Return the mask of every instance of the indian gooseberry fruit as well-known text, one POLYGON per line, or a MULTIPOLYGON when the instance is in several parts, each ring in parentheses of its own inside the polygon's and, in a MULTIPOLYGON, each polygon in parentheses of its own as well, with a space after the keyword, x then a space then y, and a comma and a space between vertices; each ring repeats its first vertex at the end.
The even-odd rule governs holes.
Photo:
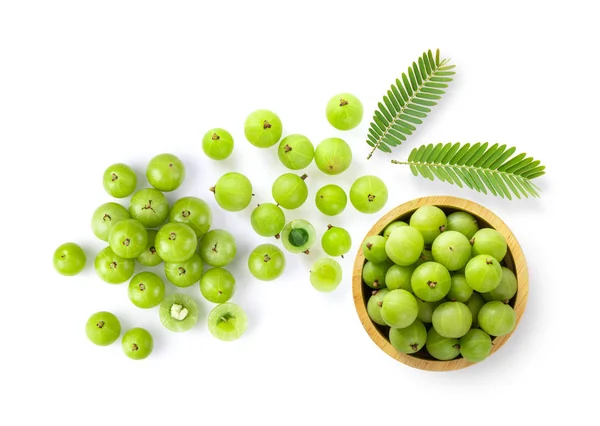
POLYGON ((478 316, 478 322, 481 329, 493 336, 502 336, 512 332, 516 324, 516 314, 514 310, 511 306, 500 301, 489 301, 480 310, 478 316))
POLYGON ((471 240, 472 248, 472 255, 476 256, 484 254, 487 255, 492 256, 499 262, 503 260, 507 252, 507 242, 503 235, 495 229, 487 228, 483 228, 475 233, 471 240))
POLYGON ((235 291, 236 282, 234 276, 227 270, 223 268, 211 268, 202 277, 200 281, 200 290, 202 294, 209 302, 216 303, 225 303, 232 297, 235 291))
POLYGON ((502 278, 500 284, 494 289, 489 292, 480 294, 486 301, 490 301, 494 300, 498 301, 502 301, 507 304, 515 295, 517 291, 518 284, 517 279, 513 271, 505 267, 502 267, 502 278))
POLYGON ((217 203, 220 207, 227 211, 234 212, 241 211, 250 205, 252 199, 253 193, 252 185, 249 179, 243 174, 236 172, 229 172, 220 177, 214 186, 209 189, 213 192, 217 203))
POLYGON ((427 338, 427 331, 423 323, 417 319, 408 327, 397 329, 399 328, 390 328, 389 337, 390 342, 395 349, 402 353, 411 354, 419 351, 425 345, 427 338))
POLYGON ((104 241, 108 241, 108 236, 111 228, 117 223, 122 220, 131 218, 129 211, 119 204, 113 202, 109 202, 98 207, 95 211, 92 216, 91 224, 94 235, 98 238, 104 241))
POLYGON ((256 278, 263 281, 271 281, 277 279, 284 271, 286 264, 286 260, 283 252, 276 246, 272 244, 262 244, 255 248, 251 253, 248 259, 248 267, 252 275, 256 278))
POLYGON ((336 129, 345 131, 357 127, 361 122, 363 115, 363 105, 357 97, 349 93, 341 93, 332 97, 328 102, 326 108, 326 117, 330 124, 336 129))
POLYGON ((479 293, 474 292, 466 303, 467 306, 471 312, 473 321, 473 327, 478 327, 478 315, 481 309, 486 302, 479 293))
POLYGON ((479 362, 487 358, 491 352, 493 345, 490 335, 480 329, 472 328, 464 336, 459 339, 460 353, 468 362, 479 362))
POLYGON ((115 342, 119 337, 121 333, 121 325, 119 320, 114 314, 104 311, 97 312, 89 317, 85 327, 85 331, 88 338, 91 342, 99 346, 107 346, 115 342))
POLYGON ((159 255, 165 262, 176 263, 185 262, 193 256, 196 250, 198 243, 196 235, 192 228, 183 223, 173 222, 169 222, 159 229, 155 242, 155 247, 159 255))
POLYGON ((148 237, 148 242, 146 247, 144 251, 138 256, 136 260, 141 264, 149 267, 158 266, 162 261, 156 250, 155 244, 156 236, 158 231, 151 229, 147 231, 148 237))
POLYGON ((393 290, 398 288, 403 289, 412 293, 411 278, 415 268, 414 266, 408 266, 392 265, 388 270, 385 277, 385 282, 388 289, 393 290))
POLYGON ((133 195, 130 202, 129 213, 133 219, 137 220, 147 228, 152 228, 157 227, 163 224, 167 218, 169 213, 169 204, 164 194, 159 190, 152 188, 146 188, 138 191, 133 195))
POLYGON ((328 216, 335 216, 342 213, 345 209, 347 204, 347 196, 344 190, 339 185, 329 184, 320 188, 317 192, 315 198, 315 203, 320 212, 328 216))
POLYGON ((55 250, 53 258, 53 264, 56 271, 65 276, 73 276, 79 274, 84 269, 86 262, 86 255, 82 248, 76 243, 69 242, 61 245, 55 250))
POLYGON ((458 339, 454 338, 447 338, 440 335, 433 326, 431 327, 428 332, 426 344, 426 348, 429 354, 436 359, 444 361, 451 360, 457 357, 460 352, 460 347, 458 339))
POLYGON ((386 252, 389 258, 395 263, 402 266, 408 266, 413 264, 418 261, 424 248, 424 240, 422 234, 415 228, 411 226, 404 226, 396 229, 391 233, 386 243, 386 252))
POLYGON ((444 266, 450 271, 455 271, 465 266, 471 258, 471 245, 468 239, 461 233, 454 231, 445 231, 436 238, 433 242, 431 252, 434 260, 444 266))
POLYGON ((97 275, 104 281, 110 284, 119 284, 128 280, 132 277, 135 267, 135 259, 126 259, 116 255, 110 247, 106 247, 99 252, 95 259, 94 265, 97 275))
POLYGON ((200 198, 190 196, 181 198, 175 202, 171 208, 169 215, 169 221, 183 223, 191 227, 196 234, 197 238, 203 237, 209 230, 212 224, 212 213, 208 204, 200 198))
POLYGON ((469 286, 464 275, 460 274, 454 274, 451 278, 451 286, 449 291, 446 297, 451 301, 456 301, 466 303, 471 297, 473 293, 473 289, 469 286))
POLYGON ((223 128, 215 128, 206 132, 202 140, 202 148, 205 154, 210 158, 214 160, 223 160, 229 157, 233 151, 234 145, 234 140, 231 134, 223 128))
POLYGON ((160 305, 159 312, 160 320, 164 327, 173 332, 184 332, 189 330, 195 326, 198 320, 199 313, 197 304, 192 298, 185 294, 179 293, 174 293, 164 299, 160 305))
POLYGON ((109 244, 111 248, 117 255, 127 259, 131 259, 136 258, 144 252, 148 243, 148 234, 145 226, 135 219, 124 219, 113 226, 109 233, 109 244))
POLYGON ((391 327, 398 328, 402 328, 407 327, 413 323, 416 319, 418 314, 418 305, 414 295, 402 289, 390 290, 386 295, 385 295, 381 309, 381 316, 385 323, 391 327))
POLYGON ((164 269, 165 275, 170 282, 176 286, 182 288, 189 287, 199 282, 203 274, 203 264, 202 260, 198 254, 194 253, 188 260, 181 262, 166 262, 164 265, 164 269))
POLYGON ((206 234, 200 241, 198 245, 198 253, 204 262, 213 267, 222 267, 228 265, 235 257, 237 253, 237 248, 234 236, 226 230, 218 229, 213 229, 206 234))
POLYGON ((447 216, 447 230, 459 232, 465 236, 470 240, 475 234, 479 230, 479 226, 477 221, 471 214, 464 212, 461 211, 452 213, 447 216))
POLYGON ((278 239, 280 238, 280 233, 285 225, 285 215, 282 209, 274 203, 264 203, 259 205, 252 211, 251 218, 251 223, 252 227, 257 234, 264 237, 274 237, 278 239))
POLYGON ((328 175, 337 175, 345 171, 350 165, 352 161, 352 151, 349 145, 343 140, 339 138, 328 138, 318 144, 315 150, 315 162, 320 171, 328 175))
POLYGON ((391 235, 392 231, 399 227, 408 226, 406 222, 398 220, 397 220, 390 223, 384 228, 383 235, 385 238, 389 238, 390 234, 391 235))
POLYGON ((342 269, 338 262, 333 259, 327 258, 322 258, 315 261, 312 265, 310 271, 310 281, 312 286, 317 290, 323 292, 330 292, 336 289, 342 281, 342 269))
POLYGON ((282 164, 289 169, 294 170, 300 170, 308 167, 313 160, 315 150, 313 145, 307 137, 297 134, 287 135, 284 139, 281 140, 278 149, 278 157, 282 164))
POLYGON ((417 317, 421 322, 426 323, 432 323, 433 312, 435 311, 436 307, 440 305, 444 300, 436 302, 425 302, 418 298, 416 298, 418 303, 419 309, 417 317))
POLYGON ((472 316, 471 312, 467 306, 460 302, 445 302, 436 307, 433 313, 432 320, 433 326, 441 336, 451 338, 459 338, 465 335, 470 330, 472 323, 472 316))
POLYGON ((241 337, 247 329, 247 316, 244 311, 239 305, 232 303, 226 303, 218 305, 212 309, 208 317, 208 327, 211 334, 218 339, 222 341, 232 341, 241 337))
POLYGON ((309 254, 309 250, 313 246, 316 239, 316 232, 313 226, 307 221, 302 219, 298 219, 289 222, 283 229, 281 235, 281 239, 284 246, 290 253, 302 253, 309 254))
POLYGON ((283 129, 282 123, 279 117, 274 112, 264 109, 253 111, 246 119, 244 127, 245 138, 253 145, 259 148, 267 148, 276 144, 280 139, 282 135, 283 129))
POLYGON ((429 245, 432 244, 439 235, 447 229, 447 219, 445 213, 438 207, 431 205, 424 205, 417 209, 412 215, 410 219, 410 225, 420 231, 423 236, 425 244, 429 245))
POLYGON ((165 286, 163 280, 157 275, 148 271, 144 271, 134 276, 130 281, 128 287, 128 295, 131 302, 137 307, 143 309, 148 309, 159 305, 164 298, 165 292, 165 286))
POLYGON ((355 209, 362 213, 371 214, 378 212, 386 205, 388 198, 388 191, 384 182, 379 178, 375 176, 367 175, 358 178, 352 185, 350 191, 350 200, 355 209))
POLYGON ((425 262, 417 267, 414 271, 411 277, 411 286, 415 295, 421 299, 428 302, 435 302, 444 298, 448 293, 451 286, 451 276, 447 269, 440 264, 435 262, 425 262))
POLYGON ((388 262, 382 262, 378 263, 367 261, 363 267, 362 274, 363 282, 368 286, 375 289, 380 289, 386 287, 386 280, 385 282, 386 275, 392 264, 388 262))
POLYGON ((383 304, 383 300, 385 296, 390 292, 385 288, 380 290, 372 290, 371 296, 369 298, 367 304, 367 312, 371 320, 377 324, 387 326, 387 325, 381 316, 381 308, 383 304))
POLYGON ((186 173, 184 164, 178 157, 172 154, 160 154, 151 159, 146 169, 146 176, 149 183, 155 188, 160 191, 167 192, 173 191, 178 188, 183 183, 186 173))
POLYGON ((370 261, 377 263, 383 262, 388 259, 387 254, 385 250, 385 245, 387 241, 383 236, 377 235, 371 235, 366 238, 361 246, 362 252, 365 258, 370 261))
POLYGON ((352 243, 350 233, 344 228, 328 225, 328 229, 322 234, 321 244, 323 249, 327 255, 334 257, 340 256, 343 258, 344 255, 350 251, 352 243))
POLYGON ((492 255, 479 255, 472 258, 467 264, 465 270, 465 277, 467 282, 472 289, 480 293, 489 292, 495 289, 500 284, 503 275, 502 268, 497 260, 492 255))
POLYGON ((122 349, 126 356, 134 360, 141 360, 147 358, 153 351, 154 344, 152 335, 145 329, 137 327, 129 330, 123 335, 122 342, 122 349))
POLYGON ((103 177, 103 184, 104 188, 108 194, 116 198, 123 198, 127 197, 133 193, 137 184, 137 178, 136 174, 130 166, 122 163, 118 163, 110 166, 105 170, 103 177))
POLYGON ((297 209, 303 205, 308 196, 308 188, 305 181, 309 175, 303 174, 301 177, 293 173, 285 173, 277 178, 272 185, 272 196, 279 206, 289 210, 297 209))

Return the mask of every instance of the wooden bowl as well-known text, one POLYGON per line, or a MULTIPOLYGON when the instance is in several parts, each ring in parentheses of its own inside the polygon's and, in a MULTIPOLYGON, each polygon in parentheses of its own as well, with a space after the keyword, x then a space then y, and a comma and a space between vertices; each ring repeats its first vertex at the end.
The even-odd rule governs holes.
MULTIPOLYGON (((448 196, 431 196, 412 200, 393 209, 378 221, 371 229, 365 238, 372 235, 381 234, 386 226, 391 222, 397 220, 407 220, 414 211, 423 205, 434 205, 439 207, 448 214, 457 211, 464 211, 470 213, 478 220, 480 228, 491 227, 500 232, 506 239, 508 247, 508 252, 502 264, 513 271, 517 278, 518 285, 516 294, 510 302, 516 313, 516 329, 525 309, 528 295, 528 271, 524 255, 518 241, 503 221, 488 209, 474 202, 460 198, 448 196)), ((414 354, 405 354, 398 351, 390 344, 388 337, 389 327, 380 326, 372 321, 368 315, 366 305, 373 289, 365 285, 362 280, 362 271, 365 259, 361 249, 359 249, 355 262, 353 274, 353 296, 356 309, 360 320, 370 337, 382 350, 392 357, 401 362, 415 368, 432 371, 448 371, 462 369, 473 364, 461 357, 448 361, 439 361, 430 356, 424 349, 414 354)), ((504 336, 493 338, 492 354, 498 350, 511 336, 512 332, 504 336)))

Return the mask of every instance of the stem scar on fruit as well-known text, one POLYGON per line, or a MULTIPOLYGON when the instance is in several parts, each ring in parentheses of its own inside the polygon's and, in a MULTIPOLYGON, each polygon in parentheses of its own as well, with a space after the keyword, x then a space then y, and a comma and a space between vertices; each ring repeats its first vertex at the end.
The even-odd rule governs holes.
POLYGON ((266 120, 264 120, 263 127, 263 129, 269 129, 273 126, 266 120))
POLYGON ((118 180, 119 177, 118 176, 116 173, 112 173, 112 177, 111 179, 113 182, 117 180, 118 180))
POLYGON ((169 240, 173 241, 177 239, 177 236, 175 232, 171 232, 169 236, 169 240))
POLYGON ((109 220, 110 221, 112 220, 111 216, 108 214, 104 214, 103 219, 103 221, 109 220))
POLYGON ((494 263, 493 262, 492 259, 488 258, 486 258, 486 264, 490 265, 494 263))
POLYGON ((339 106, 342 107, 348 105, 349 103, 348 101, 342 98, 341 100, 340 98, 340 102, 339 106))
POLYGON ((178 268, 179 274, 179 276, 187 274, 186 273, 186 272, 185 268, 181 267, 178 268))
POLYGON ((156 250, 154 246, 151 246, 149 250, 152 255, 156 254, 156 250))
POLYGON ((413 349, 411 350, 417 351, 419 346, 419 345, 415 343, 416 344, 412 344, 409 346, 413 349))
POLYGON ((218 134, 217 133, 213 133, 212 138, 212 140, 219 140, 220 138, 218 134))
POLYGON ((116 269, 118 265, 116 265, 118 264, 114 261, 110 263, 109 266, 110 269, 116 269))
POLYGON ((132 349, 130 350, 135 351, 139 350, 138 346, 136 345, 138 344, 133 343, 132 345, 132 349))
POLYGON ((427 283, 429 287, 433 289, 434 288, 436 287, 437 283, 436 281, 428 281, 427 283))
POLYGON ((104 321, 100 321, 95 325, 99 328, 103 328, 104 324, 104 321))
POLYGON ((139 285, 138 286, 140 291, 145 291, 145 287, 144 283, 139 283, 139 285))
POLYGON ((143 209, 141 210, 146 210, 148 209, 153 211, 154 213, 155 211, 152 206, 152 200, 149 200, 148 204, 147 204, 141 208, 143 209))
POLYGON ((369 194, 368 196, 368 200, 369 202, 373 202, 374 201, 376 196, 372 194, 369 194))
POLYGON ((292 151, 292 149, 287 143, 284 148, 285 153, 287 153, 291 151, 292 151))
POLYGON ((186 211, 182 211, 182 213, 181 213, 184 218, 185 218, 189 217, 191 213, 190 214, 189 210, 184 210, 186 211))
POLYGON ((271 259, 269 255, 267 254, 264 255, 264 260, 262 260, 266 263, 270 261, 271 259))
POLYGON ((130 240, 131 239, 127 238, 123 241, 123 245, 125 246, 129 246, 130 244, 130 240))
POLYGON ((218 252, 217 247, 218 243, 214 243, 216 244, 214 246, 211 250, 216 253, 218 252))

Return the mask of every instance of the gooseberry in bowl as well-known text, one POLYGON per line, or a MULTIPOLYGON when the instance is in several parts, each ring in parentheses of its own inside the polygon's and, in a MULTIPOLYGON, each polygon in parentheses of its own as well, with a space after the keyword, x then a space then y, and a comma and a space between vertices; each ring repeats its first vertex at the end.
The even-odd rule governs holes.
POLYGON ((528 293, 528 272, 523 252, 516 238, 501 219, 483 206, 462 198, 437 196, 416 199, 396 207, 382 217, 371 229, 360 243, 354 266, 353 287, 355 305, 359 318, 370 337, 383 351, 397 360, 412 367, 432 371, 447 371, 461 369, 483 361, 501 348, 517 327, 525 309, 528 293))

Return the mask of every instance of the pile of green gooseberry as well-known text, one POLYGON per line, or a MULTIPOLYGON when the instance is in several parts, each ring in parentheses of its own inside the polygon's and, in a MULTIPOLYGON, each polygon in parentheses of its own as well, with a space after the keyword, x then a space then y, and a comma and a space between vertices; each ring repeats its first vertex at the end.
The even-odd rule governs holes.
MULTIPOLYGON (((103 185, 108 194, 115 198, 131 197, 128 208, 116 202, 109 202, 98 207, 92 216, 92 230, 96 237, 108 243, 96 256, 94 264, 97 275, 108 284, 119 284, 129 281, 128 296, 134 306, 143 309, 158 307, 159 318, 165 328, 176 333, 191 330, 198 322, 198 306, 194 298, 181 293, 165 296, 165 282, 155 273, 147 269, 134 275, 137 263, 149 269, 163 264, 166 279, 175 286, 182 288, 198 285, 201 295, 215 305, 208 317, 208 328, 213 336, 224 341, 236 340, 247 329, 247 316, 240 306, 230 301, 235 291, 236 279, 226 268, 237 255, 236 241, 232 234, 223 229, 212 229, 212 212, 207 203, 198 197, 182 197, 170 206, 164 194, 180 187, 186 175, 184 163, 173 154, 160 154, 150 160, 145 172, 149 187, 136 191, 138 177, 132 168, 122 163, 114 164, 107 168, 103 177, 103 185)), ((352 149, 342 138, 327 138, 314 147, 306 136, 293 134, 281 139, 283 131, 281 120, 274 112, 259 109, 247 117, 244 129, 246 139, 257 148, 269 148, 278 143, 278 157, 284 166, 295 171, 304 169, 314 162, 325 175, 337 175, 348 169, 352 160, 352 149)), ((286 220, 284 210, 298 209, 308 200, 307 174, 285 173, 277 178, 272 185, 273 202, 260 204, 251 213, 251 224, 255 232, 262 237, 275 237, 289 253, 308 253, 318 239, 315 229, 306 219, 286 220)), ((329 225, 321 238, 322 248, 329 257, 316 260, 310 269, 310 282, 315 289, 324 292, 334 291, 342 280, 342 267, 333 257, 343 257, 351 248, 352 240, 347 230, 329 225)), ((254 194, 252 183, 244 174, 233 171, 222 175, 211 189, 218 206, 229 212, 238 212, 250 206, 254 194)), ((270 281, 279 278, 285 270, 286 260, 283 250, 272 242, 257 246, 248 256, 248 269, 257 280, 270 281)), ((351 187, 349 196, 351 204, 361 213, 376 213, 386 205, 388 195, 385 183, 375 176, 361 176, 351 187)), ((359 99, 349 94, 341 94, 333 97, 326 106, 326 118, 338 130, 348 130, 356 127, 362 119, 363 109, 359 99)), ((89 317, 85 330, 89 340, 100 346, 110 345, 121 337, 121 321, 113 314, 104 310, 89 317)), ((60 246, 54 253, 54 267, 60 274, 68 276, 77 275, 86 266, 86 255, 78 244, 70 242, 60 246)), ((326 216, 340 215, 347 206, 348 196, 340 186, 329 184, 320 188, 315 195, 316 208, 326 216)), ((211 160, 223 160, 233 153, 234 139, 225 129, 216 128, 207 131, 202 140, 203 151, 211 160)), ((133 328, 125 333, 121 340, 124 353, 132 359, 145 359, 153 350, 153 336, 144 328, 133 328)))
POLYGON ((381 234, 367 237, 361 247, 366 260, 362 273, 363 283, 371 293, 366 305, 369 318, 387 334, 392 345, 398 352, 445 361, 461 356, 470 362, 480 362, 491 354, 493 338, 511 333, 516 325, 517 318, 513 307, 518 285, 514 272, 506 266, 507 242, 502 234, 491 228, 480 228, 478 221, 469 212, 457 211, 447 215, 440 207, 425 205, 416 210, 406 222, 399 220, 391 222, 381 234))

